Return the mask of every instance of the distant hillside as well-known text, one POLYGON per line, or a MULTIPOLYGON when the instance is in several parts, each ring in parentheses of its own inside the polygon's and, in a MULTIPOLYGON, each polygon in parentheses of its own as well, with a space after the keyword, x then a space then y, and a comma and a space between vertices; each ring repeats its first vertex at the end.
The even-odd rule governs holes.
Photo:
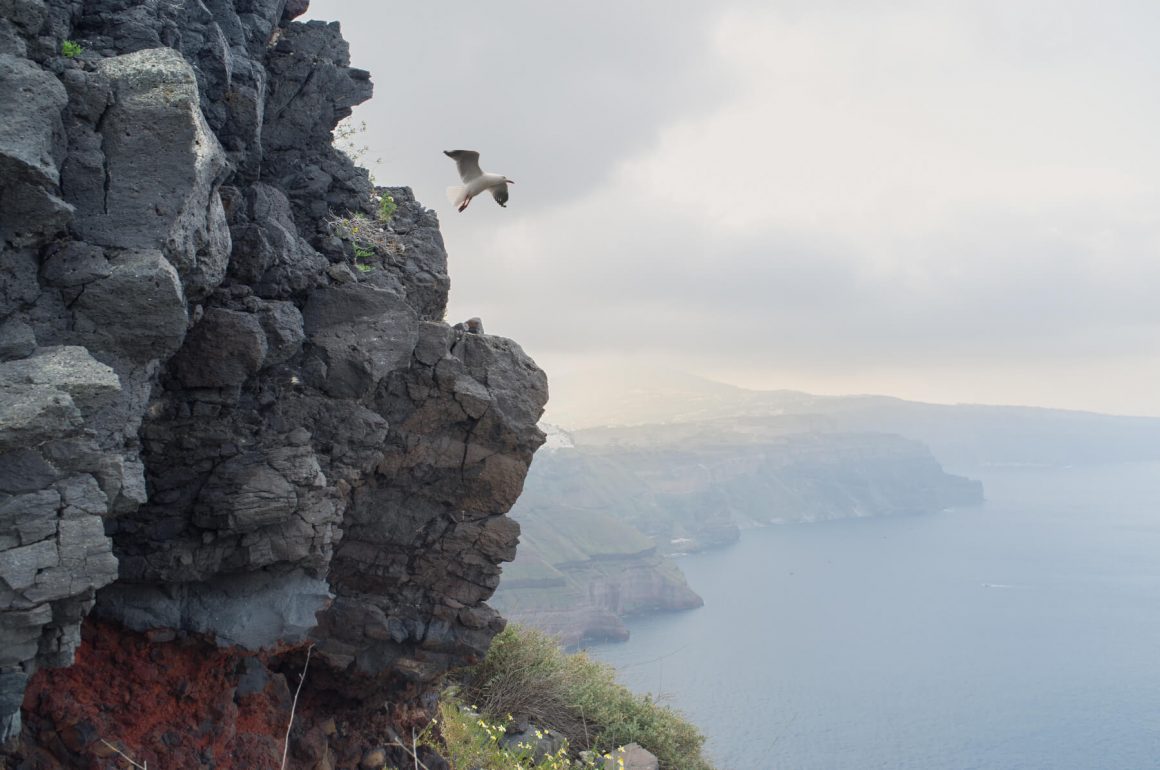
MULTIPOLYGON (((603 378, 554 378, 551 419, 572 430, 602 427, 640 429, 666 440, 716 429, 744 431, 759 423, 761 433, 825 432, 830 433, 880 432, 897 434, 926 443, 940 462, 951 467, 979 467, 989 465, 1053 465, 1152 460, 1160 459, 1160 418, 1103 415, 1094 413, 1018 406, 944 405, 908 401, 884 396, 820 396, 794 391, 752 391, 675 372, 623 372, 603 378)), ((620 434, 615 430, 600 432, 586 429, 590 441, 612 441, 620 434)))
POLYGON ((744 424, 721 422, 582 431, 571 434, 575 448, 543 453, 536 460, 514 514, 519 521, 527 513, 567 509, 611 515, 650 536, 663 551, 686 550, 733 541, 740 527, 792 521, 811 521, 849 517, 924 513, 982 501, 982 486, 978 482, 945 473, 930 451, 921 443, 894 435, 873 433, 845 434, 782 432, 780 421, 768 430, 759 420, 744 424))
POLYGON ((735 430, 724 423, 684 426, 684 431, 657 426, 558 434, 553 449, 538 453, 512 516, 522 525, 522 535, 516 561, 507 567, 492 603, 508 618, 558 634, 569 644, 596 638, 621 638, 628 634, 618 619, 643 612, 688 608, 701 605, 674 564, 661 555, 727 544, 736 540, 741 528, 790 521, 810 521, 847 517, 927 513, 982 501, 980 483, 945 473, 927 449, 917 442, 885 434, 782 434, 760 430, 735 430))

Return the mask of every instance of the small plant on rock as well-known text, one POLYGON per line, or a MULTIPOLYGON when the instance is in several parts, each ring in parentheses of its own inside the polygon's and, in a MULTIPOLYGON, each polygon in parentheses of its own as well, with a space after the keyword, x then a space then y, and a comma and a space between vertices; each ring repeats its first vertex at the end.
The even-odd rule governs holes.
MULTIPOLYGON (((380 203, 378 216, 373 218, 362 212, 357 212, 345 217, 332 216, 327 221, 331 233, 352 245, 354 251, 357 268, 365 273, 375 269, 371 262, 376 261, 381 257, 396 257, 402 254, 405 248, 386 221, 381 218, 385 206, 380 203)), ((393 215, 396 205, 389 195, 381 199, 389 201, 389 206, 385 208, 393 215)))
POLYGON ((364 120, 356 124, 349 118, 339 123, 333 131, 332 142, 334 147, 349 157, 356 165, 361 163, 369 152, 369 147, 361 143, 363 135, 368 131, 364 120))
POLYGON ((376 267, 365 260, 374 259, 374 252, 362 249, 356 247, 355 251, 356 259, 355 267, 361 272, 365 273, 372 272, 376 267))
POLYGON ((378 217, 379 221, 384 223, 389 222, 397 211, 398 207, 392 195, 383 194, 379 199, 378 208, 378 217))
POLYGON ((70 59, 79 57, 84 51, 83 47, 78 43, 72 40, 64 40, 61 47, 61 54, 70 59))

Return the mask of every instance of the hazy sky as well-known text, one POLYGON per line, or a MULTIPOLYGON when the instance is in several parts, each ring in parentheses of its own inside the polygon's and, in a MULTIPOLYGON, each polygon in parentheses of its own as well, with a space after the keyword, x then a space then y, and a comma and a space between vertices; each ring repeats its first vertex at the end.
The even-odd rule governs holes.
POLYGON ((354 115, 366 124, 367 163, 380 184, 405 184, 440 215, 453 278, 449 321, 480 315, 488 332, 516 338, 551 376, 624 361, 671 367, 744 386, 835 393, 873 392, 941 402, 1019 403, 1160 416, 1160 3, 1050 0, 718 2, 548 3, 384 3, 379 0, 314 0, 308 17, 341 21, 356 66, 372 71, 376 97, 354 115), (479 149, 482 167, 516 179, 506 211, 485 196, 460 215, 446 201, 444 189, 459 180, 442 149, 479 149))

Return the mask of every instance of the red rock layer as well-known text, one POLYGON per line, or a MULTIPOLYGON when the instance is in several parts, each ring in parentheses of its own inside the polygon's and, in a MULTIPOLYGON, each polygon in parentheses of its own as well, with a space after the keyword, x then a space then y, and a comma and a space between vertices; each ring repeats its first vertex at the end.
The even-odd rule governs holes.
MULTIPOLYGON (((25 770, 102 770, 127 767, 129 762, 117 755, 114 746, 138 763, 165 770, 263 770, 281 768, 283 744, 295 689, 305 660, 304 647, 272 655, 256 655, 233 648, 219 648, 206 639, 193 636, 168 640, 157 634, 139 634, 108 623, 88 619, 73 667, 41 670, 32 678, 24 701, 25 739, 8 766, 25 770)), ((416 707, 395 707, 384 698, 373 707, 357 703, 328 688, 325 667, 309 668, 296 710, 286 767, 296 770, 334 770, 376 760, 374 766, 407 766, 415 761, 401 747, 391 745, 429 722, 428 714, 416 707)), ((419 758, 428 768, 446 768, 442 760, 420 747, 419 758)), ((399 702, 415 703, 421 694, 404 688, 396 693, 399 702)))

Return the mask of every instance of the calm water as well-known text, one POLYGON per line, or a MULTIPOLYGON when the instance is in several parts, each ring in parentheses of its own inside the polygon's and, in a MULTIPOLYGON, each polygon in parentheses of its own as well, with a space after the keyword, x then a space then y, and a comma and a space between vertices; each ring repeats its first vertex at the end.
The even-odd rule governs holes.
POLYGON ((590 650, 619 669, 622 682, 636 690, 657 693, 697 722, 709 737, 708 750, 721 770, 839 770, 845 768, 1095 770, 1160 768, 1160 464, 1098 468, 972 472, 987 486, 985 506, 915 517, 782 526, 745 532, 740 543, 728 549, 686 557, 679 564, 707 604, 701 610, 633 621, 631 641, 590 650))

